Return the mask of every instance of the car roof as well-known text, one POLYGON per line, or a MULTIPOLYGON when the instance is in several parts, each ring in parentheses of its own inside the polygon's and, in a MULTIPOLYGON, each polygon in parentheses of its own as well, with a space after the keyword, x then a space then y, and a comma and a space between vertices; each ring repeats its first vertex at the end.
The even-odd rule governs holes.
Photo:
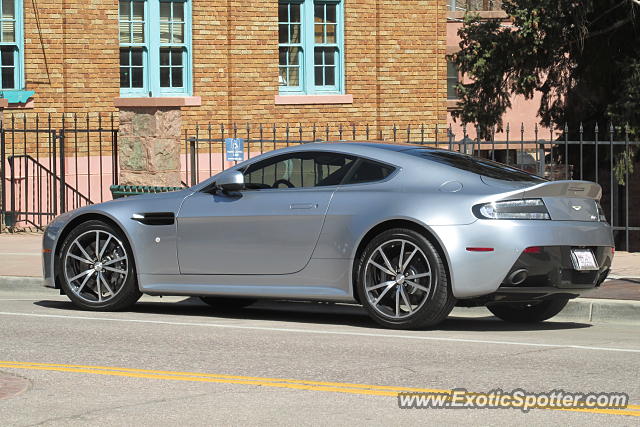
POLYGON ((364 147, 383 150, 394 151, 403 151, 414 148, 424 147, 424 146, 413 144, 397 144, 377 142, 331 142, 325 143, 321 142, 323 143, 318 143, 318 147, 336 146, 353 147, 364 147))
POLYGON ((287 149, 292 149, 296 151, 301 150, 311 150, 315 151, 322 150, 337 150, 343 152, 349 152, 355 154, 362 154, 368 152, 372 155, 377 152, 379 155, 381 151, 399 153, 405 151, 419 148, 426 149, 434 149, 423 145, 413 144, 399 144, 376 142, 315 142, 288 147, 287 149))

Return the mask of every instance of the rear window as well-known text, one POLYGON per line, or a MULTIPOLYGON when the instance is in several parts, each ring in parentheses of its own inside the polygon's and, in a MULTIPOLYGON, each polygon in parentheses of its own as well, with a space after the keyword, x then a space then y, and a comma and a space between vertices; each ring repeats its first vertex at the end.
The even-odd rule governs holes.
POLYGON ((547 180, 538 176, 510 166, 484 159, 449 151, 441 150, 413 149, 403 152, 422 158, 459 169, 495 179, 509 181, 543 182, 547 180))
POLYGON ((379 163, 363 159, 359 164, 353 174, 345 184, 354 184, 381 181, 391 174, 393 168, 379 163))

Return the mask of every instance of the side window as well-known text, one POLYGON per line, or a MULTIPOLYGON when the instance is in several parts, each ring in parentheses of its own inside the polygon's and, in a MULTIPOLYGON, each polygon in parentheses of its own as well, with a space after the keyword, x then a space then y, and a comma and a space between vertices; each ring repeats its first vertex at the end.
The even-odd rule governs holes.
POLYGON ((393 172, 394 168, 379 163, 363 159, 357 167, 353 174, 346 184, 354 184, 372 182, 383 180, 393 172))
POLYGON ((346 175, 355 160, 351 157, 335 153, 312 152, 288 154, 264 160, 249 166, 245 173, 245 185, 248 190, 279 188, 297 188, 338 185, 346 175))

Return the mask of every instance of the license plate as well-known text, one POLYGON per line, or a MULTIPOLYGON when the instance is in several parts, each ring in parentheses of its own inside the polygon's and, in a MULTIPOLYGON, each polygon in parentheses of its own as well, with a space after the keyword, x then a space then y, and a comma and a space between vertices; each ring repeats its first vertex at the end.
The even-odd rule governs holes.
POLYGON ((598 265, 596 260, 591 250, 587 249, 571 249, 571 256, 575 270, 583 271, 594 270, 598 270, 598 265))

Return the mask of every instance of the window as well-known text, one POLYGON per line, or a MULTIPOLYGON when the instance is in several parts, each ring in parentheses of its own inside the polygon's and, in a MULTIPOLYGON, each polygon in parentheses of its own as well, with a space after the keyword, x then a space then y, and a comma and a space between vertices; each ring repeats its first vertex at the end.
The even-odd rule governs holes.
POLYGON ((342 1, 322 0, 288 0, 279 2, 279 84, 281 93, 300 94, 341 93, 343 85, 343 55, 342 51, 343 39, 342 1))
POLYGON ((23 37, 22 14, 22 0, 0 0, 0 77, 1 89, 6 90, 18 90, 23 89, 24 84, 23 67, 23 37))
POLYGON ((261 161, 249 166, 245 172, 245 185, 247 189, 296 188, 339 185, 349 171, 354 162, 352 157, 336 153, 314 152, 296 153, 279 156, 261 161))
POLYGON ((462 170, 499 180, 533 182, 543 182, 547 180, 538 176, 525 171, 485 159, 477 158, 462 154, 443 150, 411 149, 403 152, 416 156, 438 163, 446 165, 462 170))
POLYGON ((122 96, 158 96, 189 95, 191 91, 190 60, 191 51, 190 4, 189 0, 119 0, 120 51, 120 84, 122 96))
POLYGON ((447 61, 447 99, 457 99, 459 98, 457 93, 456 86, 459 82, 459 74, 456 65, 453 61, 447 61))
POLYGON ((497 11, 502 10, 502 0, 449 0, 449 10, 454 11, 497 11))
POLYGON ((345 184, 355 184, 379 181, 383 180, 393 172, 393 168, 379 163, 367 160, 361 160, 353 174, 345 184))

